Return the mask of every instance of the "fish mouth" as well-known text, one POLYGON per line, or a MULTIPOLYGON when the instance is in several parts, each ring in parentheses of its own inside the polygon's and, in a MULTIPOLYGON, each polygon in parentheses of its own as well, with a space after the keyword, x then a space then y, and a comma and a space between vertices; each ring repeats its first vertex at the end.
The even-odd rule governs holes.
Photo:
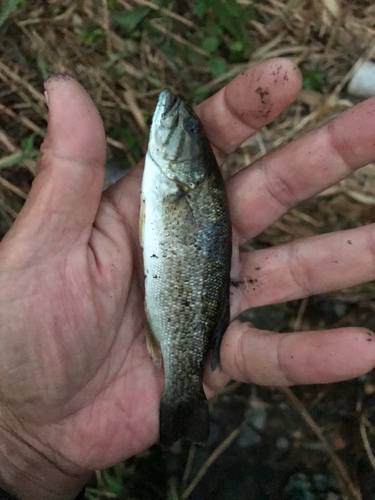
POLYGON ((172 115, 179 107, 182 101, 181 96, 177 95, 174 98, 169 89, 164 89, 159 96, 158 103, 158 107, 161 112, 161 116, 164 118, 168 117, 168 115, 172 115))

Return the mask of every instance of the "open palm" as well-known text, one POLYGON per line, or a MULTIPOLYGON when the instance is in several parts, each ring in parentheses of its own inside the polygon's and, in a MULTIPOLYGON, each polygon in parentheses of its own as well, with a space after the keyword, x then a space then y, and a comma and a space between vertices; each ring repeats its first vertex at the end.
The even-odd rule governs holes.
MULTIPOLYGON (((144 449, 157 440, 159 400, 163 386, 163 373, 151 363, 146 349, 142 262, 138 234, 139 195, 143 168, 139 166, 102 194, 106 145, 102 122, 90 98, 74 79, 56 76, 46 82, 49 106, 48 133, 43 145, 38 174, 24 208, 0 246, 0 401, 10 414, 16 416, 21 437, 59 466, 81 473, 113 464, 144 449)), ((370 100, 353 108, 329 124, 269 154, 229 180, 227 186, 236 246, 261 232, 292 206, 333 184, 375 158, 375 100, 370 100)), ((222 369, 206 373, 205 383, 208 394, 226 384, 230 378, 263 384, 325 383, 353 377, 371 370, 375 361, 375 343, 366 342, 372 333, 360 328, 285 334, 260 331, 234 320, 225 335, 221 351, 222 369)), ((244 254, 234 262, 233 273, 244 285, 232 290, 232 318, 248 307, 275 303, 349 286, 373 279, 375 275, 373 225, 362 228, 302 240, 280 247, 244 254), (245 286, 250 276, 258 279, 255 289, 245 286)), ((290 61, 278 59, 253 67, 196 109, 220 163, 241 143, 274 118, 296 98, 300 87, 300 74, 290 61)))

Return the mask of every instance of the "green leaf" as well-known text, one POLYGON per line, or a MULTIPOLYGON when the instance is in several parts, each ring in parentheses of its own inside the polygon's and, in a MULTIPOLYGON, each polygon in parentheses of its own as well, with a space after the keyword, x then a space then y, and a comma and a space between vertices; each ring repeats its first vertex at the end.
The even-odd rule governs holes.
POLYGON ((198 53, 194 50, 188 48, 186 53, 188 59, 193 65, 204 66, 207 64, 207 56, 203 56, 203 55, 198 53))
POLYGON ((33 156, 34 140, 38 133, 34 132, 25 138, 21 141, 22 153, 15 153, 4 159, 0 159, 0 170, 4 168, 8 168, 12 167, 17 164, 32 157, 33 156))
POLYGON ((102 472, 102 476, 106 485, 106 486, 111 493, 113 493, 118 494, 122 492, 124 488, 123 482, 121 477, 115 477, 110 474, 107 470, 103 470, 102 472))
POLYGON ((306 70, 302 72, 303 78, 303 88, 307 90, 310 90, 321 91, 322 88, 323 72, 316 70, 306 70))
POLYGON ((209 89, 201 87, 200 87, 196 89, 194 93, 194 103, 198 104, 210 96, 212 91, 209 89))
POLYGON ((34 145, 34 140, 37 134, 36 132, 33 133, 21 141, 21 145, 23 152, 23 159, 25 159, 29 157, 33 149, 34 145))
POLYGON ((47 79, 50 75, 50 73, 48 69, 46 61, 42 53, 38 51, 37 54, 37 65, 40 72, 44 80, 48 80, 47 79))
POLYGON ((219 56, 215 56, 211 58, 210 63, 212 73, 214 77, 216 77, 220 76, 225 73, 227 69, 226 65, 226 61, 221 57, 219 56))
POLYGON ((160 88, 161 86, 161 81, 157 78, 151 76, 147 76, 147 79, 152 86, 152 87, 156 88, 160 88))
POLYGON ((95 28, 97 29, 90 30, 86 30, 84 29, 78 30, 78 35, 80 39, 84 45, 91 45, 96 39, 100 38, 103 34, 103 30, 99 28, 95 28))
POLYGON ((229 50, 236 53, 241 52, 244 50, 244 46, 243 42, 239 41, 234 41, 229 44, 229 50))
POLYGON ((0 26, 4 23, 11 13, 18 7, 19 1, 17 0, 5 0, 4 4, 0 8, 0 26))
POLYGON ((130 32, 134 30, 142 20, 144 18, 145 18, 151 9, 148 7, 140 7, 139 9, 133 10, 116 17, 115 20, 116 24, 125 31, 130 32))
POLYGON ((176 52, 175 48, 168 44, 165 44, 160 47, 160 49, 161 51, 166 58, 171 60, 173 61, 176 57, 176 52))
POLYGON ((202 17, 204 13, 208 10, 208 6, 205 0, 201 0, 197 2, 193 9, 193 14, 197 16, 198 17, 202 17))
POLYGON ((14 166, 21 162, 23 159, 23 154, 18 154, 17 153, 10 155, 8 158, 4 159, 0 159, 0 170, 4 168, 9 168, 14 166))
POLYGON ((226 0, 225 3, 225 5, 227 9, 229 14, 232 16, 240 18, 241 16, 241 10, 240 6, 237 2, 236 0, 226 0))
POLYGON ((218 23, 216 19, 208 19, 205 25, 206 30, 210 35, 211 36, 220 38, 221 37, 223 33, 223 29, 221 27, 218 23))
POLYGON ((126 128, 122 129, 122 134, 126 144, 129 149, 132 150, 137 144, 137 139, 131 129, 127 129, 126 128))
POLYGON ((223 3, 219 0, 207 0, 207 2, 212 9, 217 18, 220 25, 228 31, 231 35, 237 39, 243 39, 243 20, 241 19, 239 7, 234 0, 234 4, 230 1, 228 6, 227 2, 223 3), (233 16, 232 12, 237 13, 233 16), (234 7, 235 3, 236 7, 234 7))
POLYGON ((213 52, 217 49, 219 45, 219 41, 217 37, 211 36, 213 37, 208 37, 204 39, 200 47, 208 52, 213 52))

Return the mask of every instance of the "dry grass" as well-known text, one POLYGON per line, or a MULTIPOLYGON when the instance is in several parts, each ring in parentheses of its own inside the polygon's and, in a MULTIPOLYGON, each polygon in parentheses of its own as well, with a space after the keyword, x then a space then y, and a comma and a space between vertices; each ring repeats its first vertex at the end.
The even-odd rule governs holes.
MULTIPOLYGON (((14 207, 14 195, 22 197, 19 188, 26 194, 35 166, 38 146, 45 130, 47 111, 44 102, 42 82, 51 73, 66 72, 77 78, 90 93, 102 115, 108 135, 108 144, 132 166, 137 162, 147 148, 147 130, 157 94, 165 85, 191 96, 215 91, 247 66, 248 62, 229 64, 225 73, 214 79, 207 64, 211 55, 199 47, 206 33, 194 25, 196 21, 189 11, 182 17, 167 8, 158 8, 147 0, 119 1, 115 12, 109 11, 107 1, 97 2, 34 2, 16 10, 5 25, 6 31, 1 39, 0 82, 1 107, 0 130, 0 168, 4 179, 12 182, 1 185, 0 210, 7 212, 6 220, 12 219, 20 206, 14 207), (148 29, 144 29, 139 37, 125 36, 114 23, 115 13, 152 5, 148 29), (35 146, 21 161, 17 161, 25 148, 23 144, 32 135, 35 146), (172 47, 178 54, 170 58, 159 47, 163 45, 172 47), (197 54, 197 62, 191 62, 192 54, 197 54), (3 168, 12 163, 12 169, 3 168)), ((227 172, 234 172, 267 152, 315 127, 353 105, 355 100, 346 94, 345 87, 353 67, 359 60, 370 58, 375 51, 375 7, 369 2, 356 2, 333 0, 297 1, 281 2, 270 0, 262 3, 250 2, 256 12, 247 25, 254 43, 250 63, 277 56, 285 56, 294 60, 304 71, 321 72, 322 80, 319 91, 304 89, 296 103, 275 122, 248 140, 226 166, 227 172)), ((369 213, 374 205, 374 166, 370 165, 365 171, 361 171, 323 194, 323 199, 306 204, 303 210, 295 209, 266 233, 268 239, 274 243, 327 230, 327 219, 331 229, 340 229, 346 225, 333 216, 335 211, 355 212, 355 218, 359 223, 369 220, 369 213)))
MULTIPOLYGON (((103 118, 112 155, 128 166, 134 166, 146 151, 148 126, 158 92, 165 86, 198 100, 214 92, 252 63, 278 56, 290 57, 304 71, 306 84, 297 101, 272 124, 262 130, 240 147, 225 167, 227 175, 240 169, 269 151, 301 135, 354 105, 356 100, 346 93, 346 85, 358 61, 375 58, 375 6, 372 1, 326 0, 267 0, 263 1, 237 0, 243 10, 252 7, 253 15, 242 21, 249 34, 250 49, 239 59, 228 57, 226 68, 220 75, 213 74, 210 65, 213 55, 207 51, 202 43, 210 34, 209 24, 199 24, 188 3, 177 1, 159 7, 148 0, 123 0, 41 1, 25 3, 12 12, 1 28, 0 49, 0 237, 11 226, 26 197, 34 175, 39 146, 46 130, 47 111, 43 94, 43 79, 54 73, 69 73, 80 81, 91 95, 103 118), (149 8, 146 22, 127 34, 116 22, 116 16, 141 8, 149 8), (321 74, 321 81, 315 90, 307 88, 309 76, 321 74)), ((292 210, 263 234, 259 241, 263 244, 280 244, 298 237, 352 227, 373 221, 375 213, 375 164, 371 164, 319 196, 292 210)), ((340 292, 334 296, 368 310, 374 310, 374 287, 370 285, 340 292)), ((362 447, 374 467, 374 456, 371 450, 374 431, 366 415, 361 421, 362 447)), ((293 322, 300 327, 303 323, 306 304, 302 305, 293 322)), ((349 324, 358 317, 354 314, 340 324, 349 324)), ((227 48, 220 46, 219 53, 225 58, 227 48)), ((349 481, 349 490, 359 492, 349 481)))

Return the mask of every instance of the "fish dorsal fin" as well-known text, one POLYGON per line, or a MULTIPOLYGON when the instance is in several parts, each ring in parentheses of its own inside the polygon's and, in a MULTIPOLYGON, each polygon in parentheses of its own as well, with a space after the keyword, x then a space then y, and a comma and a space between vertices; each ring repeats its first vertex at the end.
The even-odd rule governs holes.
POLYGON ((159 342, 158 342, 153 333, 149 325, 147 323, 146 330, 146 343, 149 354, 151 359, 155 365, 160 369, 163 365, 163 359, 161 350, 159 342))

